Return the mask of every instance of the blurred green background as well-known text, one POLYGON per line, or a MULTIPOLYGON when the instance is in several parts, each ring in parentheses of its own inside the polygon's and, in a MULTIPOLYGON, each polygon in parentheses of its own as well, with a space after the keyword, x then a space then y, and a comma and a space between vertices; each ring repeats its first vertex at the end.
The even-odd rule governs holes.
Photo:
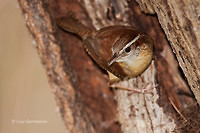
POLYGON ((45 71, 42 66, 38 55, 36 50, 33 45, 33 41, 30 34, 25 26, 25 22, 20 9, 18 5, 17 1, 9 0, 0 0, 0 66, 0 133, 56 133, 54 132, 64 133, 65 129, 64 125, 56 109, 56 105, 53 94, 51 93, 51 89, 48 83, 45 71), (45 122, 43 123, 27 123, 26 119, 27 120, 37 120, 45 122))

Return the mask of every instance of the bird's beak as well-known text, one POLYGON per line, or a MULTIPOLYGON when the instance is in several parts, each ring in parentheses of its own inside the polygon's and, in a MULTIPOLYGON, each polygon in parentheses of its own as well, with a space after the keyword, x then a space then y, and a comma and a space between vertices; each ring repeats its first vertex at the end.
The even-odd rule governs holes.
POLYGON ((110 66, 115 62, 116 62, 119 56, 115 53, 112 57, 108 63, 108 66, 110 66))

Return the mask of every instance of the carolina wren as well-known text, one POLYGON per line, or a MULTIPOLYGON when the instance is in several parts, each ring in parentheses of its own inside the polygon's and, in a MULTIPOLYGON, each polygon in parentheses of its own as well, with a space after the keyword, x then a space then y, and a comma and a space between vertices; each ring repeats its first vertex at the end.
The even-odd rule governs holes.
POLYGON ((58 26, 67 31, 76 34, 82 38, 83 44, 85 48, 88 53, 96 62, 99 65, 108 72, 111 83, 113 83, 117 81, 135 77, 139 75, 144 72, 152 61, 153 51, 153 40, 146 34, 142 32, 131 27, 125 26, 113 26, 105 27, 99 30, 93 30, 87 27, 80 22, 76 19, 74 13, 68 13, 65 17, 58 19, 57 22, 58 26))

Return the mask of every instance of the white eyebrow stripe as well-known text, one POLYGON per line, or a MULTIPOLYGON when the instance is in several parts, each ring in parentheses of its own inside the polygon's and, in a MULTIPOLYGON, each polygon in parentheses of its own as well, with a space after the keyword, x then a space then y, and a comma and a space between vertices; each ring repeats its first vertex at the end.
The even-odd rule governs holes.
POLYGON ((140 37, 140 33, 139 35, 135 37, 135 38, 125 45, 125 47, 121 50, 120 50, 119 54, 120 53, 128 47, 132 45, 132 43, 136 42, 139 38, 140 37))

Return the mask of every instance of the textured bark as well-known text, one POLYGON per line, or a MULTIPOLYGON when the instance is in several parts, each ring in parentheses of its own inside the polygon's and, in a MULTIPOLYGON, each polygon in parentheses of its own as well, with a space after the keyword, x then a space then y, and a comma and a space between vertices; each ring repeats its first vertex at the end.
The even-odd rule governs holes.
POLYGON ((161 25, 164 30, 167 37, 170 42, 170 43, 182 69, 194 94, 197 101, 200 105, 200 10, 199 5, 200 7, 200 1, 198 0, 179 0, 171 1, 167 0, 163 1, 153 0, 137 0, 142 10, 147 13, 156 13, 158 16, 159 21, 161 25))
MULTIPOLYGON (((191 97, 186 95, 191 95, 186 82, 185 82, 179 69, 178 64, 170 48, 156 17, 142 13, 140 8, 147 13, 159 13, 158 11, 162 9, 164 15, 160 21, 162 26, 165 26, 165 19, 170 20, 174 17, 171 13, 167 12, 170 17, 166 17, 165 11, 173 10, 167 6, 170 3, 139 1, 140 6, 133 0, 129 1, 117 1, 109 0, 101 1, 83 0, 79 1, 71 0, 31 0, 19 0, 25 18, 26 24, 37 44, 36 48, 47 73, 51 87, 55 96, 56 102, 66 127, 67 131, 74 133, 86 133, 121 132, 125 133, 136 132, 145 132, 152 133, 163 132, 182 131, 179 124, 181 120, 177 118, 177 110, 173 109, 183 110, 195 102, 191 97), (55 20, 60 17, 65 16, 68 11, 72 11, 76 13, 78 19, 86 25, 98 29, 105 26, 116 25, 129 25, 146 32, 154 39, 154 60, 148 69, 142 75, 124 82, 123 84, 128 86, 140 88, 149 83, 153 86, 152 94, 133 94, 129 96, 126 90, 114 89, 116 90, 109 89, 108 79, 105 71, 98 67, 86 53, 79 38, 72 34, 63 31, 56 26, 55 20)), ((194 44, 197 49, 198 47, 197 31, 190 36, 197 39, 190 39, 189 35, 191 28, 187 26, 185 29, 186 34, 182 33, 181 27, 179 27, 179 34, 187 38, 186 44, 181 38, 181 36, 175 36, 176 30, 174 23, 170 22, 164 29, 180 62, 181 66, 186 65, 185 69, 189 70, 188 61, 192 62, 191 67, 195 66, 195 75, 187 74, 186 76, 190 84, 194 82, 193 90, 198 90, 198 88, 194 89, 197 85, 197 80, 193 81, 193 77, 198 79, 198 64, 196 56, 188 51, 186 57, 183 53, 191 47, 194 49, 194 44), (190 44, 188 41, 194 41, 193 45, 183 45, 190 44), (179 59, 180 55, 188 58, 179 59), (181 50, 176 50, 181 47, 184 46, 181 50)), ((183 69, 184 73, 188 72, 183 69)), ((191 19, 190 24, 193 24, 191 19)))

